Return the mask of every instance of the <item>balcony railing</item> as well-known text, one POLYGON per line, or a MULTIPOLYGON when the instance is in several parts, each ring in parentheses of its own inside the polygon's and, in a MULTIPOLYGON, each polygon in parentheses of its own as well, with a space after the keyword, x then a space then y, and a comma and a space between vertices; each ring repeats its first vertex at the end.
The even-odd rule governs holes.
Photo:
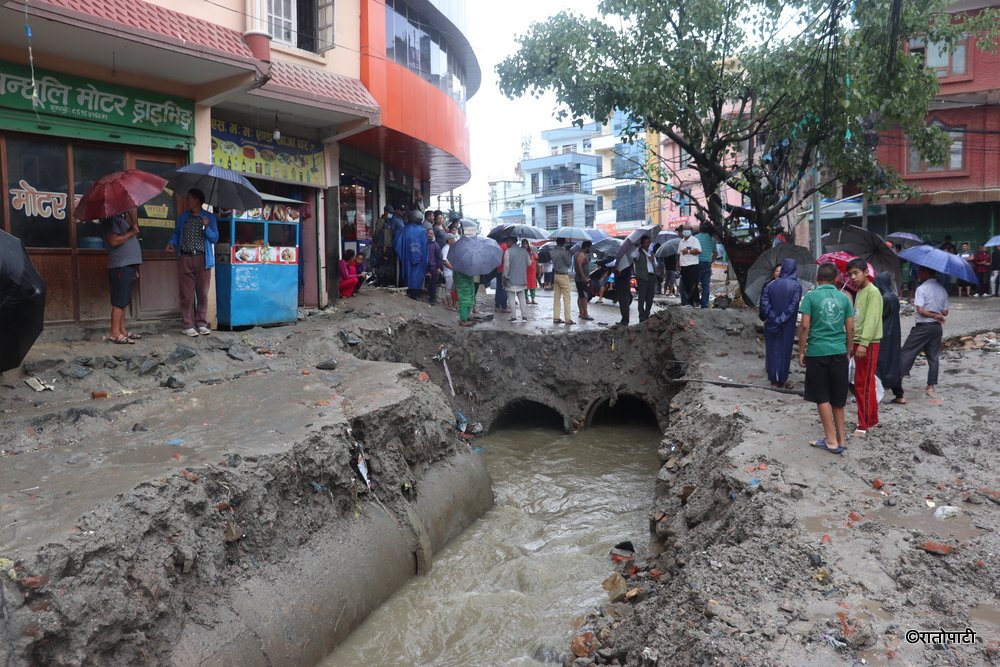
POLYGON ((541 191, 535 196, 542 197, 546 197, 567 195, 581 193, 581 183, 565 183, 563 184, 557 184, 541 188, 541 191))

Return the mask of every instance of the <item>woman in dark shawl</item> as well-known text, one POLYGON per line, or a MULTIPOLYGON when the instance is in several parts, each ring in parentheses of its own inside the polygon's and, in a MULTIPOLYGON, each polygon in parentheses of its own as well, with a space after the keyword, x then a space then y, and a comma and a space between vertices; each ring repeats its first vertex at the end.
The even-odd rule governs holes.
POLYGON ((774 387, 785 387, 788 380, 789 370, 793 347, 798 309, 802 295, 802 288, 797 277, 797 264, 792 258, 786 258, 782 264, 779 277, 766 285, 761 295, 760 311, 765 323, 766 366, 769 380, 774 387))
POLYGON ((907 401, 903 396, 900 362, 901 348, 900 302, 892 287, 891 275, 887 273, 880 273, 875 278, 873 282, 882 294, 883 302, 882 314, 883 326, 883 332, 876 371, 876 375, 886 389, 891 389, 895 397, 893 403, 903 404, 907 401))

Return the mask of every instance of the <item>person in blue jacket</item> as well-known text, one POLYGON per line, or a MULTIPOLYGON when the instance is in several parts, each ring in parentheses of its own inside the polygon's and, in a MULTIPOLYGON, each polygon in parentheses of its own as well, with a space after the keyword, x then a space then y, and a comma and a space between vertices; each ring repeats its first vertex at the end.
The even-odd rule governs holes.
POLYGON ((215 263, 213 244, 219 240, 219 234, 216 217, 204 209, 205 195, 200 189, 191 189, 186 196, 187 210, 180 214, 175 223, 175 230, 166 247, 167 251, 176 251, 178 256, 179 299, 183 334, 192 337, 211 333, 207 317, 208 303, 208 292, 211 280, 211 271, 215 263))
POLYGON ((766 285, 762 293, 760 303, 760 313, 765 325, 766 366, 769 380, 773 387, 785 387, 788 380, 790 363, 792 357, 798 310, 802 295, 802 288, 797 277, 797 266, 794 259, 786 258, 782 264, 779 277, 766 285))
POLYGON ((418 299, 423 287, 428 265, 428 242, 427 233, 422 224, 423 218, 419 211, 411 211, 406 225, 396 237, 394 243, 396 253, 400 263, 400 278, 407 288, 407 294, 410 298, 418 299))

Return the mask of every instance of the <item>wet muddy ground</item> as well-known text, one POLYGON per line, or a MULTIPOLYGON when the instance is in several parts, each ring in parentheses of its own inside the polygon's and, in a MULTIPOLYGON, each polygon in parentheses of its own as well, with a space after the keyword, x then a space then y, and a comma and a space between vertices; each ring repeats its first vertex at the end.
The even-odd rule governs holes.
MULTIPOLYGON (((1000 412, 1000 353, 957 349, 944 353, 938 397, 921 395, 923 365, 908 382, 908 406, 882 405, 882 425, 838 458, 805 445, 817 435, 815 411, 795 395, 710 384, 731 381, 764 386, 763 347, 751 312, 683 309, 672 305, 648 324, 617 330, 617 308, 593 307, 601 325, 553 326, 546 295, 528 324, 492 320, 466 331, 453 326, 454 313, 414 303, 401 295, 370 292, 292 326, 191 339, 151 327, 137 346, 109 346, 71 329, 50 331, 28 358, 30 374, 54 385, 55 391, 34 393, 16 371, 0 376, 0 558, 13 560, 23 576, 16 585, 1 573, 8 611, 16 596, 17 615, 4 627, 4 649, 13 653, 48 643, 51 664, 113 664, 165 660, 191 587, 171 589, 159 579, 128 578, 123 587, 150 600, 87 630, 95 643, 64 636, 84 629, 102 603, 99 590, 127 570, 134 555, 117 540, 100 540, 114 526, 80 516, 97 507, 154 513, 171 526, 192 516, 185 499, 197 484, 184 477, 225 460, 235 470, 268 456, 296 455, 294 443, 327 425, 339 434, 346 423, 435 384, 433 392, 399 417, 437 420, 430 439, 444 437, 457 408, 488 427, 513 400, 529 398, 555 410, 569 429, 584 428, 593 412, 628 395, 648 404, 665 431, 649 521, 655 549, 625 578, 638 595, 594 613, 581 632, 593 640, 571 644, 585 655, 564 654, 570 663, 689 664, 975 664, 998 662, 998 536, 1000 412), (967 626, 979 636, 975 645, 908 643, 907 630, 964 630, 967 626), (431 359, 443 343, 465 356, 453 362, 458 396, 451 398, 441 363, 431 359), (61 587, 33 578, 50 571, 76 577, 61 587), (97 561, 103 574, 80 578, 77 568, 97 561), (934 518, 941 506, 958 508, 957 517, 934 518), (316 368, 334 358, 333 371, 316 368)), ((322 530, 322 522, 295 518, 289 531, 272 523, 266 530, 285 545, 235 556, 220 537, 226 526, 221 515, 197 529, 219 539, 218 557, 244 579, 252 576, 260 553, 278 563, 297 541, 322 530)), ((954 301, 946 337, 997 329, 1000 299, 954 301)), ((170 568, 184 570, 186 550, 200 539, 193 533, 169 550, 170 568)), ((310 481, 302 478, 281 496, 291 518, 310 481)), ((403 442, 405 455, 424 462, 437 456, 425 443, 403 442)), ((217 486, 203 502, 224 502, 225 486, 217 486)), ((350 513, 349 493, 334 511, 350 513)), ((216 576, 210 584, 223 590, 230 580, 216 576)), ((249 495, 270 492, 250 483, 249 495)))

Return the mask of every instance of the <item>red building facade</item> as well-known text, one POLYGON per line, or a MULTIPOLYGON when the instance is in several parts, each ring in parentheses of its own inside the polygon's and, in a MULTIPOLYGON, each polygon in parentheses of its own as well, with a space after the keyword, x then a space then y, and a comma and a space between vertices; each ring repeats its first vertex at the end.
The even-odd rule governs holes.
MULTIPOLYGON (((1000 225, 1000 54, 981 49, 976 38, 970 35, 963 45, 950 54, 920 40, 910 40, 907 47, 911 53, 923 53, 927 66, 937 72, 941 90, 926 120, 951 134, 951 143, 948 155, 942 163, 935 164, 924 161, 899 129, 884 134, 878 150, 879 161, 895 168, 902 176, 905 182, 920 193, 907 201, 887 201, 884 232, 911 231, 934 243, 940 243, 948 235, 957 244, 966 240, 974 247, 996 234, 1000 225)), ((954 6, 954 11, 977 11, 983 7, 954 6)))

